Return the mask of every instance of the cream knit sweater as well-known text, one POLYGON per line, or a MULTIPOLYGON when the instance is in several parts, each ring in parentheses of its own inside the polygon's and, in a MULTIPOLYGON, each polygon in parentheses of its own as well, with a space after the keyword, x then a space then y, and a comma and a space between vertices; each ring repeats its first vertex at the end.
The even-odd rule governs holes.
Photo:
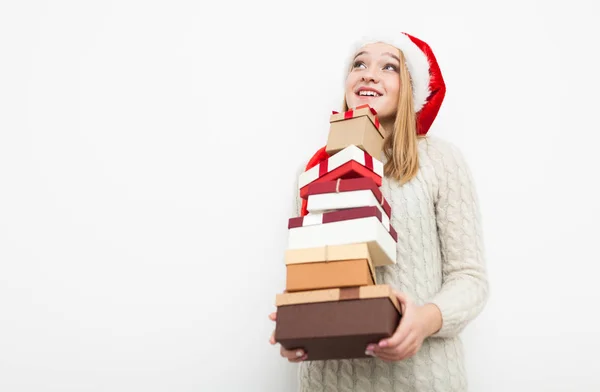
MULTIPOLYGON (((376 358, 345 360, 312 361, 308 360, 299 364, 299 392, 451 392, 468 390, 463 355, 463 348, 459 335, 465 326, 479 314, 487 301, 488 293, 478 199, 469 169, 460 151, 452 144, 437 137, 429 136, 419 141, 419 172, 415 178, 401 187, 396 181, 384 178, 381 189, 392 208, 392 224, 398 233, 397 264, 376 268, 378 283, 389 284, 399 291, 406 293, 418 304, 435 303, 441 310, 444 325, 437 334, 425 340, 419 352, 411 358, 393 363, 388 363, 376 358)), ((300 199, 296 197, 297 214, 300 209, 300 199)))

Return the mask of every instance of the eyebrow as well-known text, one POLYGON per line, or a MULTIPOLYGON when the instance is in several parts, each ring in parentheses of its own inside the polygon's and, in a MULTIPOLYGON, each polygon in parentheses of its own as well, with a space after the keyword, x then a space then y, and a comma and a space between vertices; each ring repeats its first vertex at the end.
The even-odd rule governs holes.
MULTIPOLYGON (((384 52, 383 54, 391 57, 398 61, 399 64, 401 62, 398 56, 397 56, 392 53, 388 52, 384 52)), ((369 52, 365 51, 361 51, 355 55, 354 60, 358 57, 364 54, 369 54, 369 52)))
POLYGON ((386 54, 395 59, 399 62, 397 63, 400 63, 400 58, 392 53, 387 52, 383 53, 386 54))

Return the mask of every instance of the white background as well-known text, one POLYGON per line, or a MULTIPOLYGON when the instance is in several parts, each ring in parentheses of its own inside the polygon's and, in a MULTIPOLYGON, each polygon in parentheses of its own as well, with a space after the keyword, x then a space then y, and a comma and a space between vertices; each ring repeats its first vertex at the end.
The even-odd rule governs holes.
POLYGON ((267 317, 286 279, 283 258, 297 170, 326 140, 330 110, 339 110, 344 62, 353 38, 375 24, 409 32, 427 41, 438 56, 447 84, 447 98, 431 132, 460 146, 471 165, 481 199, 491 291, 488 307, 464 332, 471 391, 600 391, 600 340, 598 336, 599 266, 598 108, 597 1, 407 2, 348 1, 288 2, 76 1, 4 1, 0 4, 0 390, 9 392, 82 391, 294 391, 296 366, 285 362, 268 342, 274 324, 267 317))

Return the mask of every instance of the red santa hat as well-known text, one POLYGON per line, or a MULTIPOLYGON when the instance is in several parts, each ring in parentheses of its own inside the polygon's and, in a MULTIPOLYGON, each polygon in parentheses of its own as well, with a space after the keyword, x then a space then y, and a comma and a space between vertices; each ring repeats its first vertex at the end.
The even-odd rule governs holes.
MULTIPOLYGON (((406 63, 411 79, 413 94, 413 103, 416 116, 418 135, 426 135, 438 113, 445 95, 446 89, 439 65, 429 45, 425 42, 409 34, 403 32, 392 36, 378 33, 370 36, 364 36, 356 42, 352 49, 352 58, 359 48, 370 43, 381 42, 389 44, 399 49, 404 55, 406 63)), ((323 146, 310 159, 305 169, 308 170, 329 157, 323 146)), ((303 199, 301 213, 302 217, 307 214, 307 201, 303 199)))

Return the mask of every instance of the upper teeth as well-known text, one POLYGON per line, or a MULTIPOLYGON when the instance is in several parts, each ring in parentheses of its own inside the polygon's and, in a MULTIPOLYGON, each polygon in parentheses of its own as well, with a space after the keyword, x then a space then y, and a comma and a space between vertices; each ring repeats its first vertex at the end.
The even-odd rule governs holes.
POLYGON ((379 94, 373 91, 370 91, 364 90, 359 92, 359 95, 364 96, 379 96, 379 94))

